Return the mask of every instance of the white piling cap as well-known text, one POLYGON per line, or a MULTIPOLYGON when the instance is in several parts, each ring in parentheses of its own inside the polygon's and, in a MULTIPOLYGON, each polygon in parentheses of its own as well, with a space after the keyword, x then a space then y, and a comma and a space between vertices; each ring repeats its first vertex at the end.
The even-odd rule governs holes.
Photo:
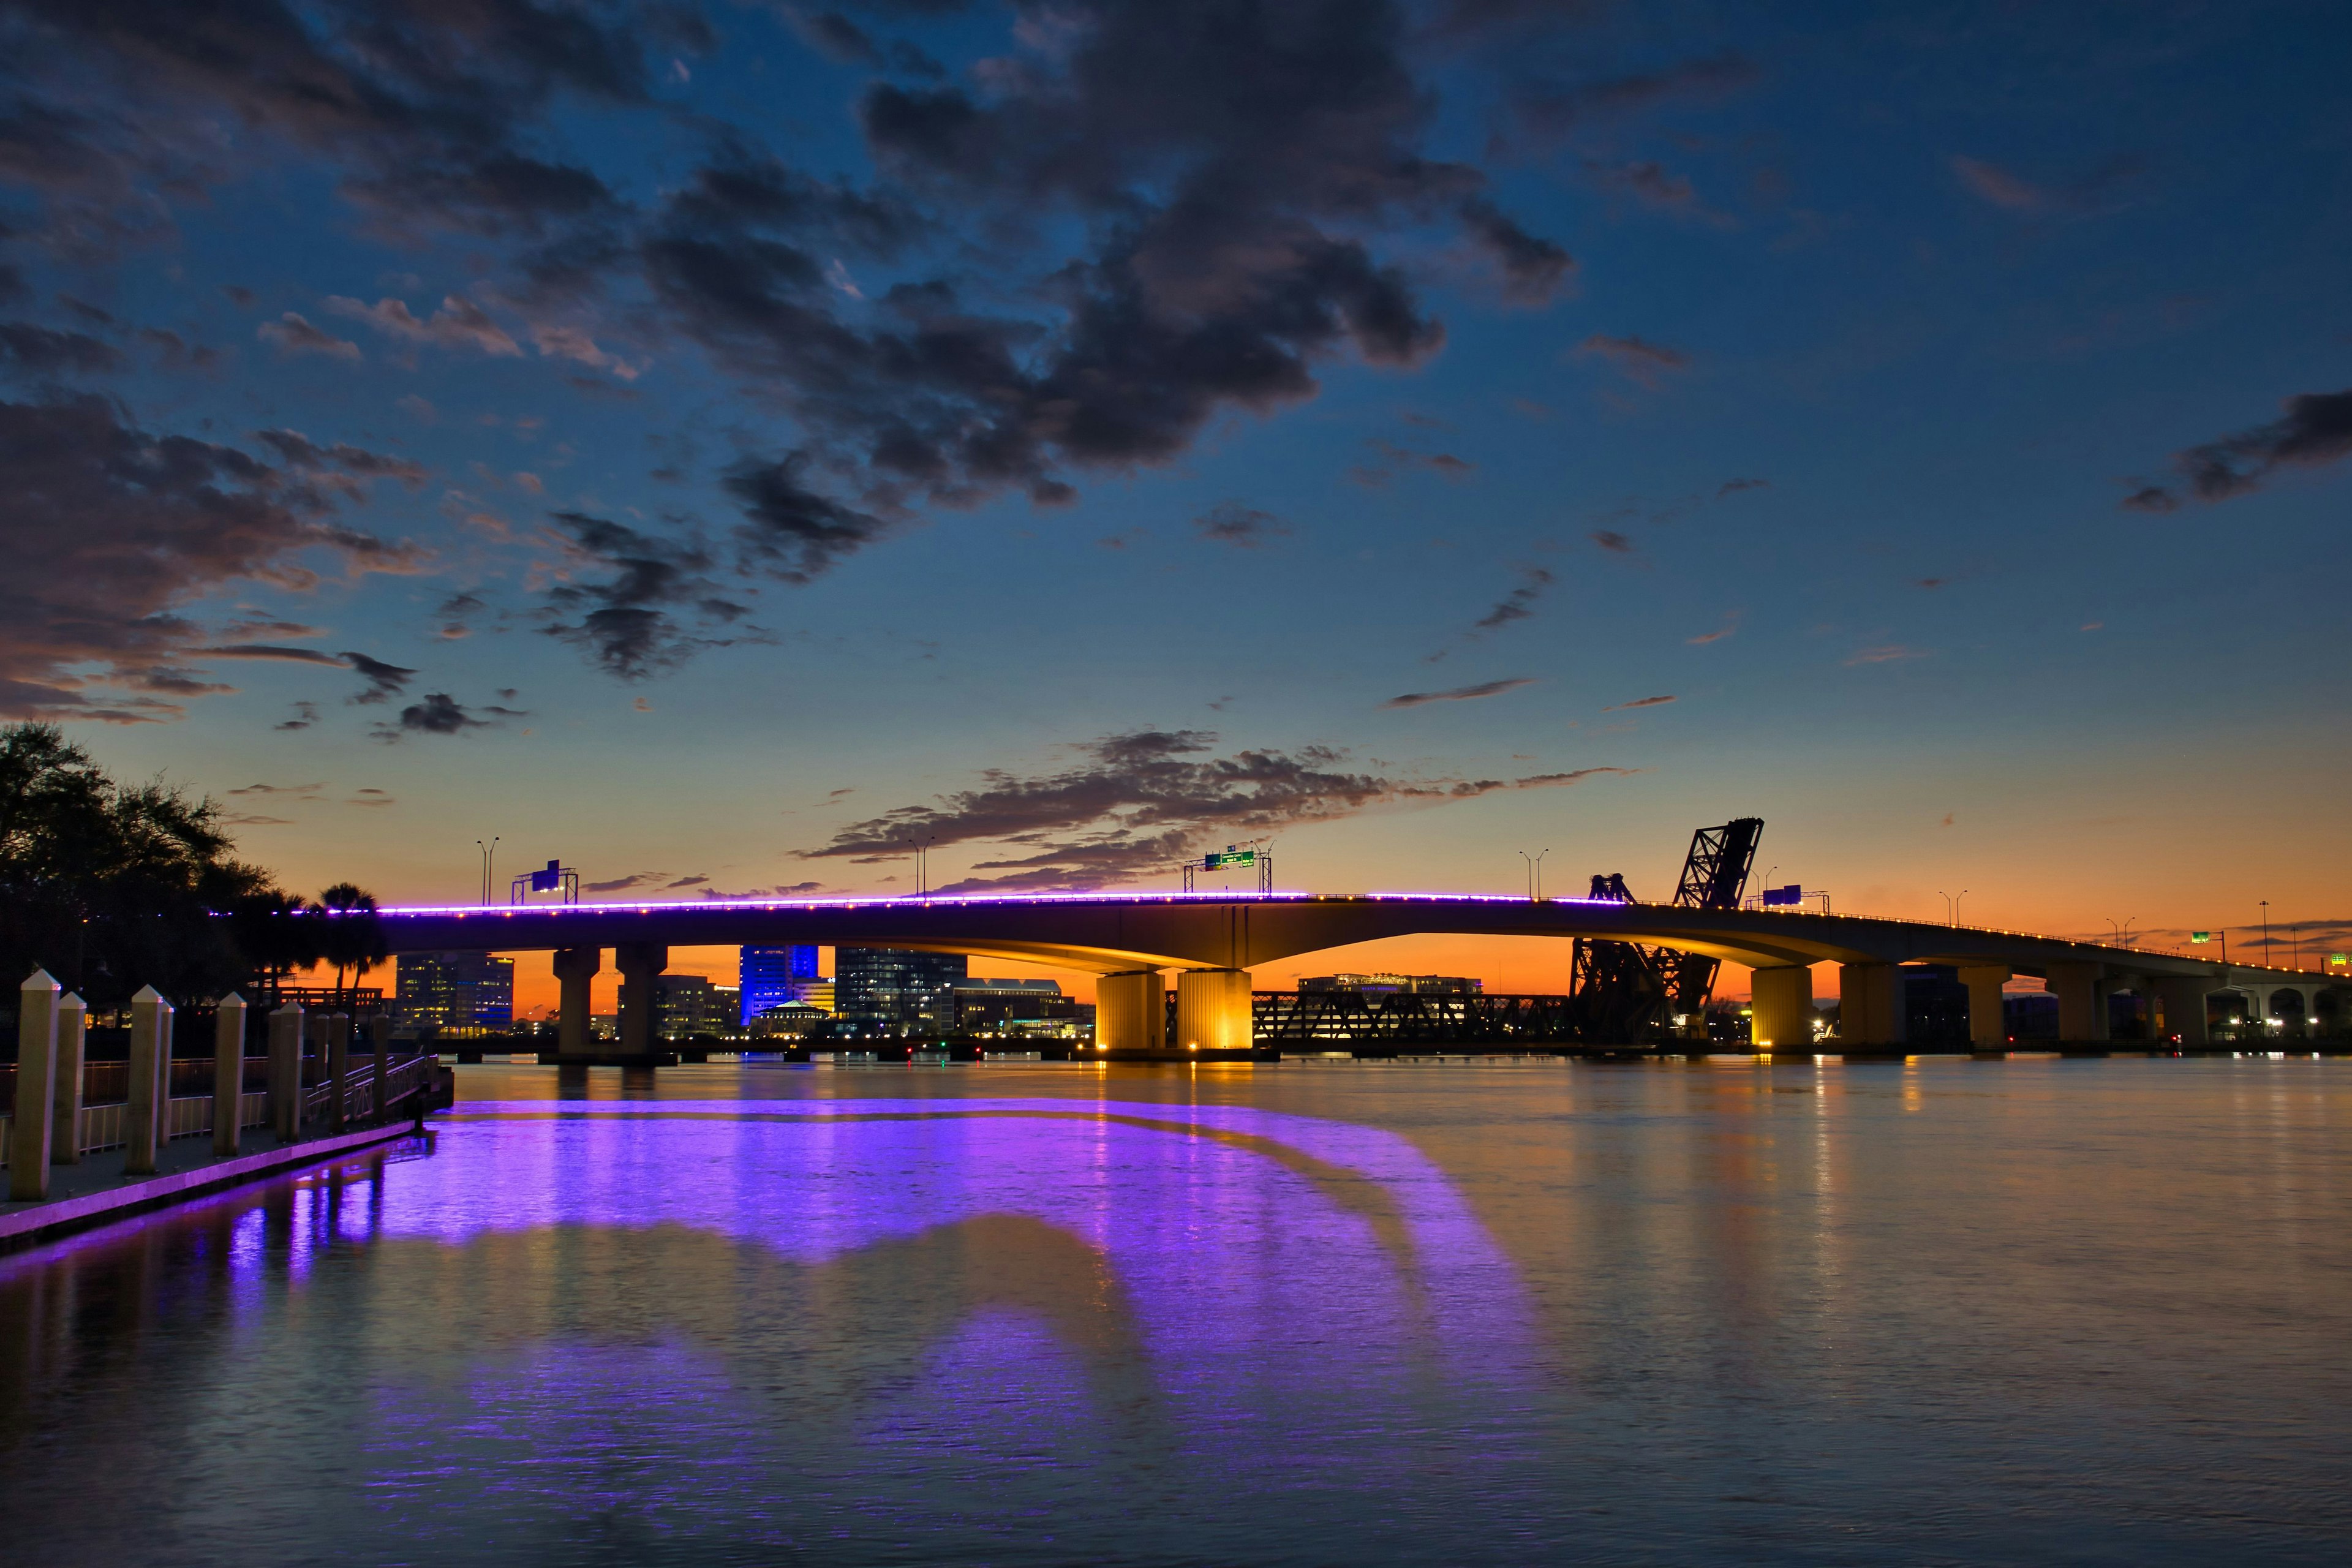
POLYGON ((61 999, 58 1005, 60 1010, 88 1011, 87 1003, 77 994, 68 993, 61 999))
POLYGON ((37 965, 19 989, 27 991, 37 991, 58 992, 61 987, 46 971, 37 965))
POLYGON ((133 1006, 144 1004, 169 1011, 173 1010, 168 999, 150 984, 143 987, 132 996, 133 1006))
POLYGON ((216 1007, 234 1007, 242 1008, 249 1005, 238 993, 231 992, 218 1000, 216 1007))

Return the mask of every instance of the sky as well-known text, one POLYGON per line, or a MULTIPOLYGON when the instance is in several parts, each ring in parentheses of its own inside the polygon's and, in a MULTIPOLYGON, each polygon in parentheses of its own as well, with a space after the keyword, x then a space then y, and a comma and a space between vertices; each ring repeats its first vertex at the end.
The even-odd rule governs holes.
MULTIPOLYGON (((1255 840, 1296 890, 1521 890, 1538 850, 1550 893, 1608 871, 1663 897, 1696 826, 1764 816, 1758 873, 1827 892, 1836 910, 2179 942, 2191 929, 2345 942, 2345 525, 2351 493, 2352 15, 2331 4, 1548 4, 1541 0, 769 4, 5 0, 0 15, 0 711, 63 724, 121 775, 162 775, 222 803, 246 855, 305 891, 348 877, 391 902, 471 901, 494 835, 498 879, 557 858, 599 898, 912 892, 907 842, 927 838, 936 888, 1174 887, 1184 858, 1255 840)), ((1292 967, 1421 967, 1557 990, 1567 961, 1541 945, 1423 942, 1292 967)))

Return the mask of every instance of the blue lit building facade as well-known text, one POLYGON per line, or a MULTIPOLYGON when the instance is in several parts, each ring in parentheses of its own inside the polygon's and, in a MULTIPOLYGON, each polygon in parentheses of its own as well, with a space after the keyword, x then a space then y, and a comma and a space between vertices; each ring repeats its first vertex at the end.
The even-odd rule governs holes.
POLYGON ((818 948, 814 943, 784 946, 743 946, 740 951, 740 1020, 745 1026, 769 1008, 803 1000, 805 990, 820 979, 818 969, 818 948))

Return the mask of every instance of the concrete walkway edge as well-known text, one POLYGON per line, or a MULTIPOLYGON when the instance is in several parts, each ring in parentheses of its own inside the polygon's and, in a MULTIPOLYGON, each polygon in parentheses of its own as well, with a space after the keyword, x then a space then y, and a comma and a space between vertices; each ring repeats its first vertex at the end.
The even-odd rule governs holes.
POLYGON ((403 1121, 307 1141, 220 1162, 196 1169, 131 1183, 116 1190, 26 1205, 14 1213, 0 1213, 0 1253, 50 1241, 62 1236, 384 1142, 417 1134, 415 1124, 403 1121))

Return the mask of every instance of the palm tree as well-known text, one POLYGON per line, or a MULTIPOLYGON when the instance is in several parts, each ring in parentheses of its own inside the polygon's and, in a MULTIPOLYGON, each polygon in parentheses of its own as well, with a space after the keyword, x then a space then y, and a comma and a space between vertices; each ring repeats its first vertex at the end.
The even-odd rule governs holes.
POLYGON ((312 912, 324 918, 320 944, 321 959, 335 963, 338 997, 344 990, 344 974, 350 970, 354 984, 388 953, 377 914, 378 903, 374 896, 350 882, 341 882, 325 889, 312 912))

